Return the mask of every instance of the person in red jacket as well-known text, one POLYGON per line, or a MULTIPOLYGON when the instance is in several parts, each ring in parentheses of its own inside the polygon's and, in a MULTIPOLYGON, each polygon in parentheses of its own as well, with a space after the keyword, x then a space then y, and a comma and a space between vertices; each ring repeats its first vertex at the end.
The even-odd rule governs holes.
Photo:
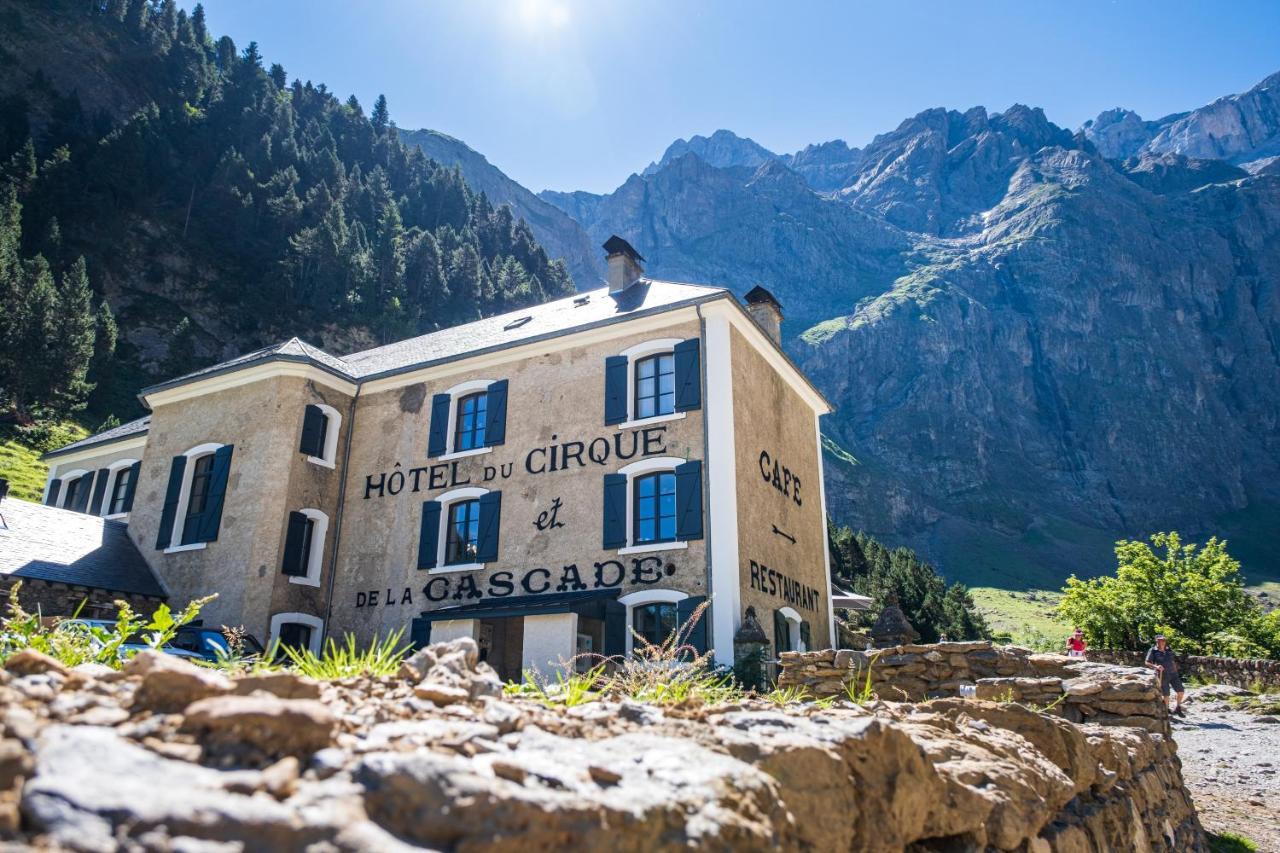
POLYGON ((1084 658, 1087 647, 1087 643, 1085 639, 1081 628, 1077 627, 1074 632, 1067 640, 1067 653, 1069 657, 1084 658))

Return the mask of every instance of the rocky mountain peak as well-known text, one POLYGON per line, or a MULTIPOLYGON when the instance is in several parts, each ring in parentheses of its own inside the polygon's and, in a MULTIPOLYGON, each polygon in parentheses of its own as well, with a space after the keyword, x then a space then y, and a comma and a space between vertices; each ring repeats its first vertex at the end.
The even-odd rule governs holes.
POLYGON ((738 136, 730 131, 722 129, 716 131, 709 137, 695 135, 687 139, 678 139, 668 147, 659 161, 649 165, 641 174, 647 176, 689 153, 695 154, 709 165, 718 168, 741 166, 753 169, 768 160, 777 159, 777 155, 750 139, 738 136))

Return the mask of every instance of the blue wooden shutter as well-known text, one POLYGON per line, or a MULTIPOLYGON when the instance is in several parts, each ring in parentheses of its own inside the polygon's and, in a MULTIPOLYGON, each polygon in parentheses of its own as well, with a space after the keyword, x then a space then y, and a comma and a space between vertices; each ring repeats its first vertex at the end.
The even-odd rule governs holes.
POLYGON ((687 411, 699 409, 701 405, 701 387, 700 342, 698 338, 683 341, 675 346, 673 351, 674 357, 675 411, 687 411))
POLYGON ((74 506, 67 507, 77 512, 85 513, 88 509, 90 494, 94 478, 94 474, 85 474, 78 478, 76 482, 76 488, 73 497, 74 506))
POLYGON ((416 617, 411 620, 409 638, 412 649, 416 650, 426 647, 430 642, 432 620, 424 617, 416 617))
POLYGON ((57 479, 51 480, 47 498, 44 504, 51 506, 56 506, 57 500, 60 492, 61 480, 57 479))
POLYGON ((774 649, 775 655, 790 650, 790 632, 788 620, 779 610, 774 610, 774 649))
POLYGON ((603 480, 603 549, 610 550, 622 548, 627 545, 626 533, 627 477, 623 474, 605 474, 603 480))
MULTIPOLYGON (((210 489, 204 512, 199 516, 196 542, 209 542, 217 540, 229 476, 229 472, 234 445, 224 445, 215 451, 211 472, 210 489)), ((196 521, 192 518, 188 523, 196 521)))
POLYGON ((681 541, 694 540, 703 538, 703 506, 702 463, 698 460, 691 460, 675 467, 676 483, 676 538, 681 541))
POLYGON ((428 569, 436 567, 439 536, 441 505, 438 501, 427 501, 422 504, 417 569, 428 569))
POLYGON ((708 639, 708 611, 704 610, 699 616, 697 622, 690 627, 686 624, 693 618, 695 610, 706 600, 706 596, 691 596, 677 603, 677 625, 685 644, 692 647, 698 656, 707 653, 708 639))
POLYGON ((493 381, 487 388, 487 405, 485 431, 485 446, 495 446, 502 445, 505 441, 505 432, 507 409, 508 387, 508 380, 493 381))
POLYGON ((187 460, 185 456, 174 456, 171 461, 170 473, 164 503, 162 509, 156 545, 156 549, 163 549, 170 546, 177 507, 180 497, 180 492, 187 460))
POLYGON ((604 644, 603 652, 606 657, 625 656, 628 631, 627 607, 614 599, 607 599, 604 603, 604 644))
POLYGON ((608 356, 605 362, 605 424, 610 425, 625 422, 628 418, 628 359, 624 356, 608 356))
POLYGON ((291 511, 288 518, 282 568, 283 574, 290 576, 305 576, 307 572, 308 555, 303 554, 302 550, 309 518, 301 512, 291 511))
POLYGON ((496 562, 498 557, 501 508, 501 491, 491 491, 479 497, 479 506, 478 541, 476 561, 482 563, 496 562))
POLYGON ((301 453, 318 458, 323 458, 324 452, 324 433, 327 421, 325 414, 317 405, 307 405, 305 409, 299 449, 301 453))
POLYGON ((428 457, 437 457, 442 455, 446 452, 448 431, 450 427, 448 422, 451 399, 449 394, 435 394, 432 399, 428 447, 428 457))
POLYGON ((128 474, 129 478, 124 498, 123 512, 131 512, 140 475, 141 461, 132 464, 128 470, 128 474))
POLYGON ((103 499, 110 473, 109 469, 104 468, 98 470, 95 477, 93 493, 88 512, 92 515, 100 515, 102 507, 103 499))

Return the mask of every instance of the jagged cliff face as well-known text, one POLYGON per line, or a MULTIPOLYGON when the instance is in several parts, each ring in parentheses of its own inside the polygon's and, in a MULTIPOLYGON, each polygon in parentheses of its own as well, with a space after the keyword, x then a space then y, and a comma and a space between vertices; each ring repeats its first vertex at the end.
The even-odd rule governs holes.
POLYGON ((494 205, 509 204, 515 215, 528 223, 535 236, 551 258, 564 260, 578 290, 589 290, 599 285, 605 273, 600 253, 577 220, 559 207, 541 199, 494 166, 481 154, 454 137, 432 130, 402 131, 398 134, 402 140, 421 149, 426 155, 443 164, 458 167, 467 183, 476 192, 483 192, 494 205))
MULTIPOLYGON (((1063 573, 1103 570, 1113 539, 1174 527, 1198 533, 1224 532, 1262 543, 1280 510, 1280 291, 1280 177, 1203 156, 1194 128, 1212 126, 1201 109, 1154 128, 1125 113, 1076 135, 1052 124, 1039 109, 1017 106, 1001 114, 929 110, 846 158, 848 172, 834 188, 830 171, 810 183, 788 167, 799 155, 719 168, 689 151, 603 197, 543 196, 578 217, 596 240, 617 232, 634 241, 656 275, 723 282, 742 292, 757 282, 772 288, 787 309, 787 347, 838 407, 823 430, 839 447, 829 458, 827 488, 835 517, 891 541, 913 545, 961 578, 1004 586, 1056 584, 1063 573), (1158 150, 1179 126, 1182 151, 1158 150)), ((1256 161, 1280 123, 1262 107, 1272 87, 1205 107, 1215 116, 1231 107, 1262 148, 1231 147, 1235 163, 1256 161)), ((1266 546, 1251 552, 1259 574, 1275 566, 1266 546)))

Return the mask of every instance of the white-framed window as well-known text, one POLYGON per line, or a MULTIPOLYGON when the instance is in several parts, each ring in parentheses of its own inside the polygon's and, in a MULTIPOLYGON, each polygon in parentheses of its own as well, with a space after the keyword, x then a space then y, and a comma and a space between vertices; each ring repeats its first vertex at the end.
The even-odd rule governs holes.
POLYGON ((284 571, 289 577, 290 583, 318 587, 320 583, 325 542, 329 520, 328 515, 319 509, 305 508, 290 514, 285 543, 284 571))
POLYGON ((480 543, 480 498, 490 491, 486 489, 477 487, 462 487, 445 493, 436 498, 440 505, 440 527, 438 532, 436 563, 431 573, 467 572, 482 569, 485 565, 478 560, 477 553, 480 543))
POLYGON ((617 472, 627 477, 626 500, 626 546, 619 550, 618 554, 628 554, 687 549, 688 543, 677 538, 676 467, 687 461, 678 457, 658 457, 635 461, 617 472))
POLYGON ((652 645, 660 645, 675 631, 679 630, 678 603, 689 597, 686 593, 667 589, 646 589, 618 597, 618 602, 627 608, 626 653, 631 654, 638 642, 636 634, 652 645))
POLYGON ((182 454, 186 459, 172 530, 170 546, 165 549, 165 553, 204 549, 207 543, 194 541, 195 532, 189 522, 202 514, 210 497, 213 475, 214 453, 225 445, 218 443, 206 443, 191 448, 182 454))
POLYGON ((460 383, 445 391, 450 397, 445 453, 438 459, 446 460, 489 453, 494 449, 486 444, 486 428, 489 398, 489 388, 496 380, 480 379, 460 383))
POLYGON ((91 472, 77 468, 60 474, 54 479, 59 482, 59 490, 55 505, 60 508, 73 509, 76 502, 82 499, 87 504, 92 486, 91 472))
POLYGON ((126 502, 131 487, 136 488, 136 484, 131 481, 140 474, 133 466, 140 460, 132 459, 123 459, 110 463, 109 467, 101 512, 106 519, 117 519, 127 517, 128 511, 126 502))
POLYGON ((618 353, 627 358, 627 420, 617 425, 620 430, 685 418, 687 413, 675 411, 675 347, 683 341, 675 338, 664 338, 639 343, 618 353))
POLYGON ((784 651, 807 651, 802 631, 803 619, 797 611, 790 607, 783 607, 775 611, 774 640, 775 654, 784 651))
POLYGON ((333 407, 322 403, 314 403, 309 405, 320 412, 321 417, 317 421, 317 434, 314 438, 314 446, 311 450, 320 449, 319 455, 310 452, 306 458, 308 462, 327 468, 335 468, 338 439, 342 421, 342 415, 333 407))
POLYGON ((315 654, 319 654, 324 622, 320 617, 300 612, 285 612, 272 615, 270 623, 270 637, 268 641, 268 649, 277 641, 283 646, 289 646, 300 649, 308 649, 315 654))

